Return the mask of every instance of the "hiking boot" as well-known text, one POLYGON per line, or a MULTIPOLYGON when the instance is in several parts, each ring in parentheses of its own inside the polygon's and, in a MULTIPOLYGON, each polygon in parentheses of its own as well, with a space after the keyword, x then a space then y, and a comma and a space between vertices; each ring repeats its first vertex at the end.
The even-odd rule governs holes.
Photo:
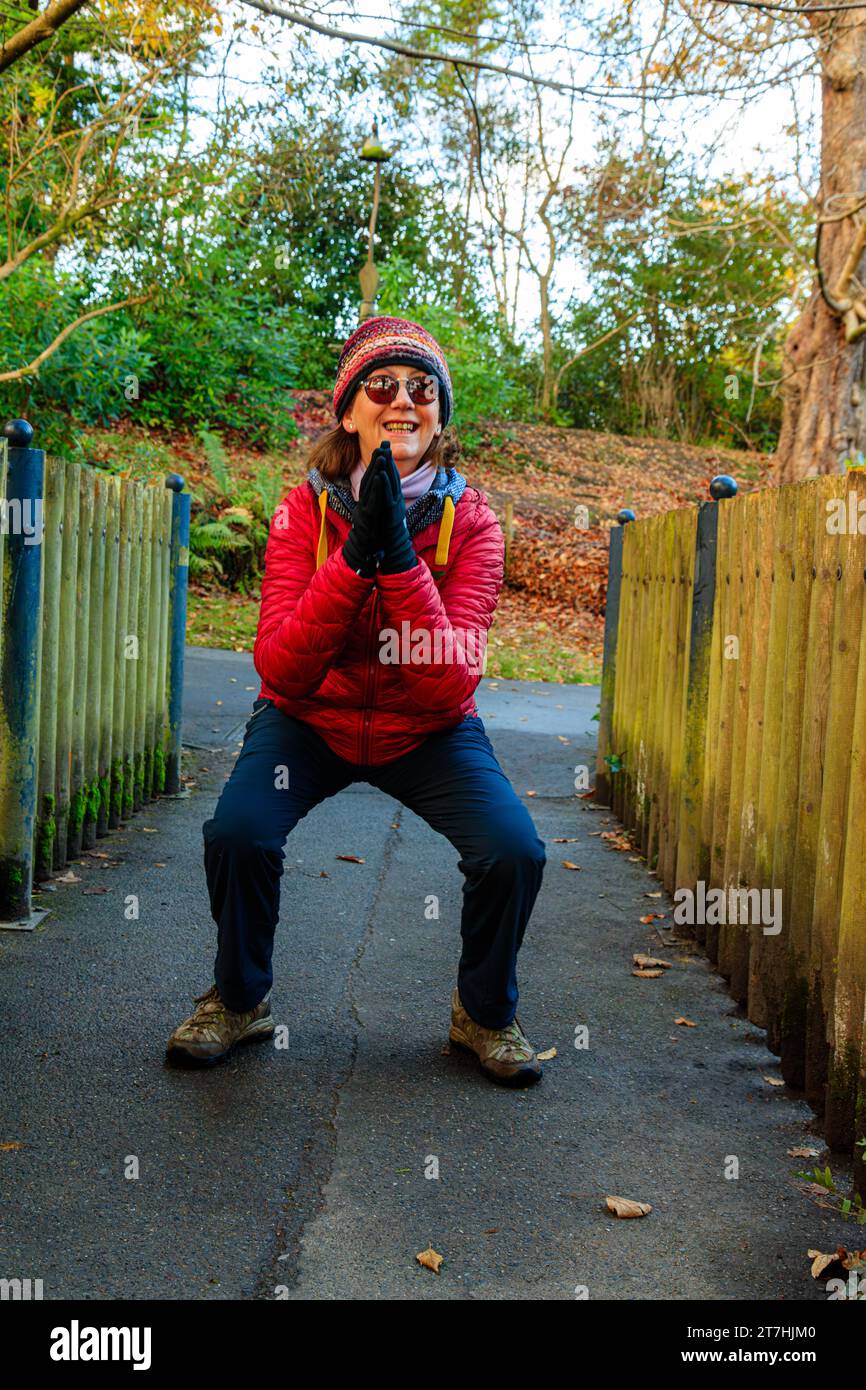
POLYGON ((179 1065, 209 1065, 227 1057, 236 1044, 264 1040, 274 1035, 274 1024, 270 1010, 270 992, 251 1010, 241 1013, 230 1011, 222 1000, 215 984, 202 995, 195 998, 196 1007, 192 1015, 175 1029, 168 1040, 166 1048, 166 1060, 179 1065))
POLYGON ((495 1083, 511 1087, 523 1087, 533 1085, 542 1078, 542 1067, 516 1018, 503 1028, 495 1029, 483 1027, 470 1018, 460 1000, 458 991, 455 987, 452 997, 452 1011, 449 1041, 458 1048, 474 1053, 478 1057, 482 1071, 495 1083))

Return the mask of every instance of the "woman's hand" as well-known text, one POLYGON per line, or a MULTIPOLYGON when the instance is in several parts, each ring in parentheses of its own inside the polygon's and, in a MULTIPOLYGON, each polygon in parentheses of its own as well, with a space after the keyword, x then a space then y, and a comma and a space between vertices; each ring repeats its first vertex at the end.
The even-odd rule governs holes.
POLYGON ((352 526, 343 547, 344 558, 351 568, 363 577, 371 578, 375 574, 376 564, 384 552, 382 529, 384 506, 380 474, 383 466, 382 450, 376 450, 361 480, 358 499, 353 514, 352 526))
POLYGON ((403 572, 415 567, 418 562, 407 527, 405 506, 400 475, 392 456, 389 443, 385 440, 374 456, 382 453, 384 460, 377 480, 382 509, 381 540, 385 553, 379 564, 379 572, 387 574, 403 572))

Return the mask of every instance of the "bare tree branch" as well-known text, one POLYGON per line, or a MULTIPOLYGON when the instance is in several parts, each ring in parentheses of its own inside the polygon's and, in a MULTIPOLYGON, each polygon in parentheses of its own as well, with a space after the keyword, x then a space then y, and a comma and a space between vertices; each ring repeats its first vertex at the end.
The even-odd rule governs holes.
POLYGON ((538 77, 503 65, 451 53, 438 53, 434 51, 414 48, 396 41, 324 25, 297 11, 275 3, 271 0, 241 0, 246 4, 270 16, 280 18, 328 37, 336 38, 349 42, 369 45, 421 60, 460 65, 498 73, 538 86, 543 86, 557 91, 586 94, 589 89, 538 77))
POLYGON ((52 37, 60 27, 64 23, 87 4, 90 0, 51 0, 45 11, 17 32, 6 43, 0 43, 0 72, 4 71, 20 58, 37 46, 52 37))
POLYGON ((156 291, 151 289, 147 294, 131 297, 87 311, 65 327, 46 348, 26 366, 9 371, 0 374, 0 382, 19 380, 38 371, 39 367, 44 363, 79 326, 88 321, 123 308, 148 302, 156 291))

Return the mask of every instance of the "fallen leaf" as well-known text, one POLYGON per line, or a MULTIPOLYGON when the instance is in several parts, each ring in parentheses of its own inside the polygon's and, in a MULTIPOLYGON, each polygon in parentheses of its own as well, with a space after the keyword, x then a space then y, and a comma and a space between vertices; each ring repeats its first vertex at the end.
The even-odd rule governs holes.
POLYGON ((61 875, 56 875, 53 881, 61 883, 71 883, 82 882, 81 877, 74 874, 74 873, 71 869, 61 875))
POLYGON ((637 1218, 645 1216, 651 1212, 653 1207, 649 1204, 615 1196, 607 1196, 606 1201, 607 1209, 619 1218, 637 1218))
POLYGON ((568 860, 562 861, 563 867, 570 870, 581 871, 581 867, 568 860))
POLYGON ((811 1272, 813 1279, 818 1279, 832 1264, 841 1263, 840 1255, 838 1250, 832 1253, 827 1253, 814 1250, 810 1250, 806 1253, 812 1259, 811 1272))
POLYGON ((545 1051, 537 1054, 537 1059, 540 1061, 548 1061, 558 1055, 556 1047, 553 1047, 545 1051))
POLYGON ((159 833, 158 828, 152 827, 142 826, 140 828, 143 833, 159 833))
POLYGON ((784 1086, 785 1084, 784 1079, 764 1075, 763 1078, 768 1084, 775 1086, 784 1086))
POLYGON ((660 899, 663 895, 662 891, 658 891, 656 892, 649 892, 644 894, 645 897, 652 899, 660 899))
POLYGON ((416 1254, 416 1261, 421 1265, 432 1270, 438 1274, 443 1261, 443 1257, 430 1247, 424 1251, 416 1254))
POLYGON ((684 1017, 678 1017, 674 1019, 674 1024, 677 1025, 693 1028, 697 1026, 696 1023, 684 1017))
POLYGON ((572 843, 579 842, 579 837, 555 837, 552 841, 552 843, 572 843))
POLYGON ((537 795, 537 791, 533 790, 526 790, 526 796, 533 797, 537 795))
POLYGON ((655 920, 663 918, 664 914, 656 913, 650 913, 640 917, 640 922, 643 924, 651 924, 655 920))
POLYGON ((631 972, 633 976, 640 978, 655 978, 659 977, 665 973, 661 970, 655 969, 645 969, 636 969, 631 972))
POLYGON ((22 1145, 22 1141, 8 1141, 6 1142, 0 1143, 0 1151, 5 1152, 21 1149, 22 1145))
POLYGON ((343 861, 361 864, 365 863, 365 859, 354 855, 343 855, 339 854, 335 856, 335 858, 343 861))
POLYGON ((796 1147, 787 1151, 788 1156, 795 1157, 818 1157, 820 1150, 808 1147, 796 1147))
POLYGON ((166 863, 158 861, 154 861, 154 867, 166 867, 166 863))
POLYGON ((325 870, 321 871, 319 876, 322 877, 328 878, 329 876, 325 870))
POLYGON ((106 886, 89 886, 82 890, 83 895, 102 895, 107 893, 111 890, 106 886))
POLYGON ((671 968, 671 963, 661 959, 646 955, 642 953, 637 953, 633 955, 633 963, 637 966, 641 967, 654 968, 659 967, 665 969, 671 968))

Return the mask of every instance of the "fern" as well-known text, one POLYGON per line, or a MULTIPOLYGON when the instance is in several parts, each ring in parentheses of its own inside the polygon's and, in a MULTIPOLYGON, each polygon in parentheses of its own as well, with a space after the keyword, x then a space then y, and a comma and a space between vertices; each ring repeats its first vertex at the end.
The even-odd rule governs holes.
POLYGON ((197 432, 212 476, 222 496, 230 499, 232 495, 232 482, 228 467, 224 446, 220 435, 202 426, 197 432))

